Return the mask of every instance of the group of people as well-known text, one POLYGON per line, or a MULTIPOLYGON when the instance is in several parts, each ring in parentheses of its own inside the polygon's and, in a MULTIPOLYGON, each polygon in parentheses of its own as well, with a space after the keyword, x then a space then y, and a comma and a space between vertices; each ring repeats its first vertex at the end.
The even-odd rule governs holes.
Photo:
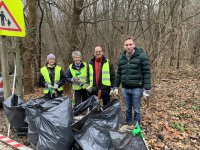
POLYGON ((107 105, 110 101, 110 95, 118 95, 118 90, 121 83, 122 87, 122 96, 125 103, 126 109, 126 123, 128 124, 141 123, 141 97, 144 95, 149 97, 151 86, 151 78, 150 65, 149 60, 143 49, 135 47, 135 42, 133 37, 129 36, 124 39, 123 44, 124 51, 120 54, 118 62, 117 71, 115 72, 113 65, 104 55, 103 50, 101 46, 96 46, 94 50, 94 56, 89 63, 84 62, 81 60, 82 56, 80 51, 73 51, 72 53, 73 63, 69 65, 69 67, 65 73, 56 63, 55 55, 51 54, 47 55, 47 62, 45 66, 41 68, 40 73, 39 82, 40 86, 44 88, 44 96, 49 99, 57 97, 62 96, 63 92, 63 86, 65 83, 65 81, 72 83, 72 87, 74 91, 75 99, 75 106, 79 105, 83 101, 87 100, 88 96, 93 95, 98 95, 99 91, 101 91, 101 98, 103 102, 103 105, 107 105), (134 117, 132 117, 132 108, 134 111, 134 117))

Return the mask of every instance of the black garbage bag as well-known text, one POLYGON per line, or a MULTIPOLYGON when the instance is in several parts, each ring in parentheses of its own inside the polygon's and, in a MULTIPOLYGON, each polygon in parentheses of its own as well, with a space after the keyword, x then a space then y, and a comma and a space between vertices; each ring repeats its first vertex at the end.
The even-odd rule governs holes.
POLYGON ((94 150, 92 149, 99 150, 104 150, 108 149, 111 150, 115 148, 112 144, 112 140, 110 135, 109 130, 118 130, 118 129, 122 124, 122 116, 120 104, 118 100, 112 100, 107 106, 103 107, 103 110, 98 108, 100 107, 97 105, 93 108, 91 112, 80 120, 72 125, 72 128, 74 132, 76 142, 81 146, 77 148, 77 145, 75 149, 94 150))
POLYGON ((120 128, 123 124, 123 119, 120 103, 117 99, 114 99, 105 106, 103 107, 103 111, 98 114, 98 113, 93 115, 91 118, 94 122, 100 126, 107 129, 112 130, 118 130, 118 128, 120 128))
POLYGON ((75 133, 75 138, 78 143, 79 143, 80 147, 84 150, 114 150, 114 146, 113 146, 111 137, 109 132, 110 131, 100 126, 94 122, 93 121, 93 120, 88 119, 88 120, 82 129, 81 132, 77 133, 75 133))
POLYGON ((123 123, 123 119, 122 115, 121 108, 119 101, 116 99, 109 103, 101 109, 100 110, 99 105, 97 105, 93 108, 89 114, 84 117, 79 121, 75 123, 72 125, 72 129, 75 131, 80 131, 88 120, 89 119, 93 120, 93 122, 96 122, 99 126, 112 130, 116 130, 120 127, 121 127, 123 123))
POLYGON ((74 138, 71 127, 72 119, 72 110, 70 102, 68 97, 59 97, 61 98, 50 99, 52 100, 47 100, 43 99, 33 100, 26 104, 25 108, 26 116, 26 121, 28 122, 29 128, 28 137, 30 142, 35 149, 40 150, 70 150, 73 142, 74 138))
POLYGON ((130 133, 126 132, 123 133, 114 131, 109 131, 112 141, 112 145, 113 144, 115 150, 147 150, 147 149, 141 137, 139 136, 134 136, 130 133))
POLYGON ((115 100, 112 101, 107 105, 103 107, 103 111, 99 110, 99 107, 94 107, 92 111, 87 115, 79 121, 73 124, 72 126, 73 132, 74 130, 75 141, 74 143, 76 144, 74 149, 77 150, 110 150, 146 150, 145 144, 144 143, 141 137, 137 136, 134 136, 130 133, 121 133, 117 131, 122 124, 123 123, 122 118, 122 114, 120 105, 119 101, 115 99, 115 100))
POLYGON ((9 97, 4 101, 3 102, 3 106, 6 116, 12 127, 19 128, 27 126, 27 123, 24 121, 25 117, 25 111, 23 107, 22 106, 24 103, 25 102, 16 95, 12 95, 9 97))
POLYGON ((74 112, 74 116, 75 116, 79 113, 83 112, 84 111, 88 108, 93 109, 97 104, 98 106, 99 102, 97 96, 93 96, 95 95, 91 96, 85 101, 76 106, 73 110, 74 112))

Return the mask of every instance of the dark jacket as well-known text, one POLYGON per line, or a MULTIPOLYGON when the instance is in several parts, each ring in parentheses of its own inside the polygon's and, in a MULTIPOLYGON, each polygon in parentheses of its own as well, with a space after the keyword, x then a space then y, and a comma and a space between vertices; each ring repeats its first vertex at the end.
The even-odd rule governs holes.
MULTIPOLYGON (((105 56, 103 56, 102 61, 101 70, 99 78, 99 83, 98 88, 95 82, 95 74, 96 76, 95 71, 95 57, 91 59, 92 60, 88 63, 91 64, 93 67, 94 72, 93 75, 93 86, 92 86, 94 93, 97 93, 99 89, 100 90, 102 91, 102 94, 109 94, 110 90, 110 88, 114 86, 115 77, 115 73, 114 68, 111 62, 109 62, 110 72, 110 76, 111 86, 108 86, 102 85, 102 67, 105 62, 107 62, 107 58, 106 60, 105 56)), ((88 70, 88 79, 87 79, 89 83, 89 69, 88 70)), ((89 67, 89 65, 87 66, 89 67)))
POLYGON ((143 50, 139 48, 135 48, 135 51, 130 60, 128 60, 126 55, 126 51, 123 52, 120 56, 118 62, 118 67, 115 80, 115 87, 119 87, 120 83, 122 83, 122 87, 127 88, 136 88, 138 87, 143 88, 147 90, 150 90, 151 88, 151 78, 150 65, 149 60, 147 56, 143 51, 143 50))
MULTIPOLYGON (((55 72, 55 65, 53 68, 49 67, 47 67, 47 68, 49 72, 51 83, 52 86, 54 86, 54 82, 55 72)), ((64 85, 65 81, 65 76, 63 70, 61 70, 60 73, 60 81, 59 81, 56 83, 60 86, 59 87, 64 85)), ((45 84, 47 83, 44 78, 42 74, 40 72, 39 79, 39 85, 44 88, 45 88, 45 84)))
MULTIPOLYGON (((71 73, 70 68, 68 68, 66 72, 66 80, 71 83, 73 82, 71 80, 72 78, 73 77, 71 73)), ((84 67, 85 67, 84 63, 82 62, 81 61, 80 68, 77 68, 73 62, 72 67, 72 68, 79 71, 80 70, 84 67)))

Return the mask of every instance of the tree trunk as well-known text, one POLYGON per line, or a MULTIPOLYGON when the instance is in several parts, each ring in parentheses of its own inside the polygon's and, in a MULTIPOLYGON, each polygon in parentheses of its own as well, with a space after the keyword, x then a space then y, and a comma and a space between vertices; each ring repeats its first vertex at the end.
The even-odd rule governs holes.
POLYGON ((33 84, 33 79, 34 79, 32 71, 32 62, 34 61, 36 46, 36 11, 36 0, 27 0, 28 7, 29 11, 28 20, 28 33, 26 45, 26 49, 23 55, 23 59, 25 63, 24 64, 24 94, 28 94, 32 93, 34 89, 33 84))
POLYGON ((71 53, 75 50, 80 50, 81 46, 79 45, 78 32, 79 25, 80 21, 80 16, 82 12, 82 8, 84 3, 84 0, 74 0, 73 3, 74 1, 73 6, 73 11, 71 23, 71 27, 70 40, 70 47, 68 53, 69 56, 71 56, 71 53))

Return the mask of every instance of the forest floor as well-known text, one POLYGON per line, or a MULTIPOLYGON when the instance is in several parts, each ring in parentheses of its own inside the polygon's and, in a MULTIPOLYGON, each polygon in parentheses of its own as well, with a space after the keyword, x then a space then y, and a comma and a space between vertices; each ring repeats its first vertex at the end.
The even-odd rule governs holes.
MULTIPOLYGON (((150 149, 159 150, 200 150, 200 70, 195 69, 190 67, 186 67, 183 69, 171 71, 166 69, 160 76, 160 77, 155 80, 150 98, 150 107, 147 108, 147 106, 143 99, 142 103, 142 120, 141 127, 144 133, 145 137, 150 149)), ((11 138, 28 146, 29 144, 26 137, 18 137, 12 132, 11 138)), ((6 135, 6 131, 5 118, 1 116, 0 121, 0 133, 6 135)), ((30 97, 34 98, 42 95, 38 93, 41 90, 37 90, 36 92, 30 95, 26 95, 26 100, 30 97)), ((0 115, 4 117, 2 109, 0 111, 0 115)), ((124 105, 122 102, 122 109, 124 115, 124 105)))

